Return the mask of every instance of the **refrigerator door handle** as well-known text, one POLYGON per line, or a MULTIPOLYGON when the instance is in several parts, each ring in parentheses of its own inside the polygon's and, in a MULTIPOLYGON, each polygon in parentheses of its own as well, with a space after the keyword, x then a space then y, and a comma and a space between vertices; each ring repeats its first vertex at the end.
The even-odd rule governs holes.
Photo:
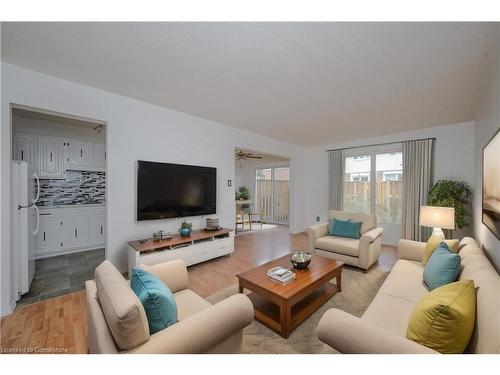
POLYGON ((32 202, 33 204, 38 202, 40 195, 40 190, 41 190, 39 177, 38 176, 35 172, 33 172, 33 176, 36 180, 37 186, 37 190, 36 197, 32 202))
POLYGON ((37 235, 38 231, 39 231, 40 221, 40 216, 38 207, 35 205, 33 205, 34 210, 35 208, 36 216, 36 226, 35 230, 32 231, 33 236, 37 235))

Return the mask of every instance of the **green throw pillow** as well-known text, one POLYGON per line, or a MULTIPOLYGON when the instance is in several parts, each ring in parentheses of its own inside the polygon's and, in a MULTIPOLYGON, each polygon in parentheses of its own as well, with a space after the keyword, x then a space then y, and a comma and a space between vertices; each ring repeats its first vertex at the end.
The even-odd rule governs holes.
POLYGON ((458 354, 464 352, 472 335, 475 323, 476 307, 476 291, 472 280, 463 280, 437 288, 421 299, 412 312, 407 329, 406 338, 442 353, 449 354, 458 354))
POLYGON ((333 218, 334 219, 330 219, 329 232, 330 235, 340 237, 359 239, 361 234, 360 233, 362 222, 356 222, 349 220, 351 219, 345 220, 341 220, 333 218))
POLYGON ((131 287, 143 305, 147 316, 151 334, 158 332, 177 322, 177 308, 175 298, 170 290, 162 281, 152 274, 141 269, 136 268, 132 268, 131 287))

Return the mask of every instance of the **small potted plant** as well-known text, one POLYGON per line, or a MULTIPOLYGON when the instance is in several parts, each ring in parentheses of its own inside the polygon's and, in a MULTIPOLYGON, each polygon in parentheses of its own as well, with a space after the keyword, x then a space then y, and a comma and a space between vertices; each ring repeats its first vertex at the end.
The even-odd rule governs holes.
POLYGON ((185 221, 184 220, 181 224, 181 227, 179 231, 181 237, 189 237, 192 231, 192 223, 189 223, 185 221))

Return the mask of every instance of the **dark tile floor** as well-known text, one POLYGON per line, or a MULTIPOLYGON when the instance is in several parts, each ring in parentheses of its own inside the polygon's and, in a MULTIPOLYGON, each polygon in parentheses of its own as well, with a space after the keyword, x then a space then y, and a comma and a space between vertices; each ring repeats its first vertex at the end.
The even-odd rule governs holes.
POLYGON ((17 302, 17 306, 21 306, 37 302, 72 292, 78 291, 84 289, 84 282, 94 278, 94 271, 97 265, 104 261, 104 249, 99 249, 95 250, 87 251, 36 260, 35 265, 35 274, 29 291, 17 302))

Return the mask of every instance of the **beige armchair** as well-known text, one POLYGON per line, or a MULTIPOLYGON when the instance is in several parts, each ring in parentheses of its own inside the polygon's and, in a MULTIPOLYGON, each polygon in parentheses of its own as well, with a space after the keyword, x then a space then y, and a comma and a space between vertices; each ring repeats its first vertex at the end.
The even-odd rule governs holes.
POLYGON ((373 264, 377 261, 380 256, 381 246, 381 239, 383 232, 383 228, 377 227, 376 216, 351 213, 340 211, 330 211, 329 219, 336 218, 342 220, 362 221, 362 223, 360 239, 356 239, 331 236, 328 233, 328 223, 324 223, 311 227, 307 229, 308 241, 308 249, 311 253, 320 255, 341 261, 347 264, 367 270, 373 264))
POLYGON ((243 329, 253 321, 254 311, 251 301, 242 294, 235 295, 213 305, 189 289, 188 272, 185 264, 181 259, 152 266, 142 266, 140 267, 154 274, 164 282, 174 294, 178 311, 178 322, 161 331, 150 334, 146 315, 141 303, 130 287, 129 283, 109 261, 104 262, 95 269, 95 280, 86 281, 88 335, 88 344, 90 353, 141 353, 145 354, 168 353, 241 353, 243 329))

